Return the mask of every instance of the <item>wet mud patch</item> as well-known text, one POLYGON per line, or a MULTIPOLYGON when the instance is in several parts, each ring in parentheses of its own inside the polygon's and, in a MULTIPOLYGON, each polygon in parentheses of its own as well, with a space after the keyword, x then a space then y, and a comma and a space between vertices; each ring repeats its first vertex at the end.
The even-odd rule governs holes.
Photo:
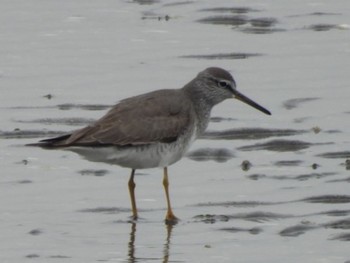
POLYGON ((58 124, 62 125, 75 126, 81 126, 90 124, 95 121, 95 119, 81 118, 41 118, 43 119, 25 120, 15 120, 15 122, 20 123, 36 123, 46 125, 58 124))
POLYGON ((36 138, 51 137, 63 135, 67 132, 58 131, 38 130, 26 130, 16 129, 12 131, 0 131, 0 138, 3 139, 19 139, 36 138))
POLYGON ((316 156, 326 158, 335 159, 339 158, 344 159, 350 158, 350 151, 342 151, 338 152, 329 152, 316 155, 316 156))
MULTIPOLYGON (((332 240, 346 241, 350 241, 350 233, 340 233, 342 234, 338 234, 331 238, 329 239, 332 240)), ((349 263, 348 262, 350 263, 350 261, 346 261, 345 263, 349 263)))
POLYGON ((244 128, 240 129, 232 129, 221 131, 206 131, 200 138, 204 139, 219 140, 245 140, 262 139, 272 137, 290 136, 302 134, 309 132, 310 131, 304 130, 282 129, 273 129, 253 128, 244 128))
POLYGON ((269 202, 251 201, 242 201, 238 202, 232 201, 228 201, 226 202, 218 202, 200 203, 195 205, 195 206, 202 207, 204 206, 209 207, 213 206, 232 207, 253 207, 271 205, 279 204, 282 202, 269 202))
POLYGON ((318 100, 321 98, 313 97, 311 98, 300 98, 290 99, 284 102, 283 103, 283 107, 288 110, 290 110, 299 107, 301 103, 302 104, 313 101, 318 100))
POLYGON ((208 12, 212 12, 225 13, 223 12, 238 14, 244 14, 252 12, 256 12, 260 11, 258 9, 254 9, 249 7, 216 7, 212 8, 207 8, 201 9, 198 11, 208 12))
POLYGON ((237 29, 244 33, 257 34, 266 34, 286 31, 285 29, 277 28, 275 26, 278 22, 279 21, 275 18, 271 17, 264 17, 260 18, 257 18, 249 19, 249 23, 245 26, 237 29))
POLYGON ((250 174, 252 175, 249 175, 246 177, 252 180, 256 180, 255 181, 268 177, 264 174, 250 174))
POLYGON ((338 173, 325 172, 323 173, 313 173, 297 175, 280 175, 268 176, 264 174, 252 174, 247 176, 249 179, 254 180, 266 179, 283 180, 289 180, 304 181, 312 179, 323 179, 321 178, 332 176, 337 174, 338 173))
POLYGON ((325 24, 319 23, 321 24, 315 24, 308 26, 305 27, 305 29, 314 31, 319 32, 323 31, 327 31, 335 29, 348 29, 348 26, 339 25, 335 24, 325 24))
POLYGON ((146 11, 144 12, 143 13, 143 14, 141 18, 143 20, 156 20, 161 21, 163 20, 168 21, 173 18, 168 15, 159 14, 152 11, 146 11))
POLYGON ((72 257, 61 255, 51 255, 53 256, 49 256, 49 258, 58 259, 69 259, 72 257))
POLYGON ((186 155, 189 159, 197 161, 205 161, 212 160, 220 163, 221 162, 225 162, 234 157, 233 151, 230 150, 225 148, 215 148, 217 149, 211 148, 202 148, 200 149, 191 151, 186 155))
POLYGON ((299 17, 316 16, 332 16, 343 15, 340 13, 324 12, 313 12, 311 13, 303 14, 293 15, 287 16, 290 17, 299 17))
POLYGON ((40 109, 54 109, 56 108, 62 110, 67 110, 78 109, 96 111, 108 109, 114 106, 114 105, 94 104, 80 104, 66 103, 64 104, 60 104, 52 106, 19 106, 7 107, 7 109, 21 110, 40 109))
POLYGON ((104 176, 109 173, 109 171, 104 169, 97 170, 91 169, 86 169, 78 171, 79 174, 85 176, 98 176, 96 177, 104 176))
MULTIPOLYGON (((348 177, 343 179, 339 179, 331 180, 327 181, 327 183, 345 183, 343 182, 348 183, 350 183, 350 177, 348 177)), ((348 168, 347 170, 349 170, 348 168)))
POLYGON ((115 105, 92 104, 74 104, 66 103, 68 104, 63 104, 57 105, 57 108, 61 110, 66 110, 79 109, 93 111, 105 110, 110 108, 115 105))
POLYGON ((304 181, 312 179, 319 179, 330 176, 336 175, 338 173, 325 172, 323 173, 314 173, 298 175, 294 176, 295 175, 290 175, 272 176, 267 178, 271 178, 279 180, 291 180, 304 181))
POLYGON ((237 148, 238 150, 245 151, 265 150, 279 152, 293 152, 303 150, 308 148, 314 145, 318 145, 319 144, 310 143, 302 141, 294 140, 274 140, 264 143, 259 143, 252 145, 244 146, 237 148))
POLYGON ((327 228, 336 229, 346 229, 346 230, 350 229, 350 219, 342 219, 344 220, 339 220, 323 224, 323 227, 327 228))
POLYGON ((283 32, 287 30, 279 28, 260 27, 244 27, 246 28, 241 28, 240 31, 244 33, 253 34, 269 34, 279 32, 283 32))
POLYGON ((32 259, 36 258, 39 258, 41 256, 37 254, 29 254, 24 257, 32 259))
POLYGON ((160 0, 132 0, 131 3, 136 3, 142 5, 150 5, 155 4, 160 2, 160 0))
POLYGON ((274 163, 277 166, 298 166, 302 164, 304 162, 301 160, 280 160, 282 161, 278 161, 274 163))
POLYGON ((277 22, 277 19, 269 17, 261 17, 263 18, 258 18, 250 19, 250 24, 255 27, 260 27, 262 28, 274 26, 277 22))
POLYGON ((191 4, 196 2, 194 1, 181 1, 177 2, 171 3, 166 3, 162 6, 167 7, 177 6, 191 4))
POLYGON ((284 236, 292 237, 296 237, 306 233, 308 231, 313 230, 319 228, 319 226, 316 226, 310 223, 303 223, 294 226, 288 227, 284 229, 279 232, 279 235, 284 236))
MULTIPOLYGON (((89 208, 80 210, 77 212, 90 213, 95 213, 112 214, 124 213, 128 213, 132 210, 126 208, 110 207, 99 207, 95 208, 89 208)), ((140 209, 137 210, 141 211, 140 209)))
POLYGON ((350 215, 350 210, 329 210, 331 211, 326 211, 314 214, 312 215, 326 215, 335 217, 344 216, 350 215))
POLYGON ((30 184, 34 182, 31 180, 21 180, 16 182, 18 184, 30 184))
POLYGON ((293 216, 290 215, 280 214, 268 212, 258 211, 256 212, 246 213, 242 213, 231 215, 218 215, 212 214, 198 215, 194 217, 195 222, 200 222, 209 224, 213 224, 219 222, 227 222, 231 220, 241 219, 242 220, 259 223, 265 222, 273 220, 277 220, 285 218, 289 218, 293 216))
POLYGON ((220 15, 216 16, 212 16, 197 20, 197 22, 206 24, 219 25, 227 25, 236 27, 241 26, 248 23, 249 21, 248 17, 247 17, 243 15, 220 15))
POLYGON ((345 220, 340 220, 327 223, 323 224, 315 224, 311 223, 308 221, 303 222, 300 224, 294 226, 288 227, 279 232, 280 235, 283 236, 296 237, 306 233, 306 232, 317 229, 325 229, 323 228, 330 229, 339 229, 346 230, 350 229, 350 220, 348 219, 343 219, 345 220))
POLYGON ((227 228, 220 228, 219 230, 231 233, 243 232, 247 232, 247 233, 255 235, 260 233, 263 232, 263 229, 258 227, 248 228, 231 227, 227 228))
POLYGON ((350 196, 348 195, 323 195, 321 196, 317 196, 309 197, 304 199, 298 200, 300 201, 310 203, 318 203, 331 204, 335 204, 350 203, 350 196))
POLYGON ((180 58, 198 59, 217 60, 226 59, 231 60, 242 59, 246 59, 252 57, 262 56, 264 54, 254 53, 217 53, 217 54, 189 55, 180 56, 180 58))

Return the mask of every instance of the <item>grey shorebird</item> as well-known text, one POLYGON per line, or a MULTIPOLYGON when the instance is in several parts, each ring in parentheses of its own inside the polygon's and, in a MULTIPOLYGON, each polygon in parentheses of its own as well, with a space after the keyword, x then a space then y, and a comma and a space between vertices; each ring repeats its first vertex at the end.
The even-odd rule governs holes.
POLYGON ((223 69, 215 67, 210 67, 201 72, 190 82, 180 89, 163 89, 132 97, 122 100, 97 121, 88 126, 65 135, 40 141, 29 145, 52 149, 68 149, 81 155, 88 160, 96 162, 103 162, 131 168, 131 174, 128 184, 132 209, 132 217, 135 221, 138 217, 138 213, 135 198, 135 184, 134 180, 135 170, 158 167, 164 168, 163 183, 167 204, 166 223, 176 223, 178 219, 172 211, 169 193, 168 166, 180 160, 187 151, 194 140, 198 138, 205 130, 208 125, 212 108, 219 103, 230 98, 235 98, 257 109, 266 114, 271 115, 269 111, 237 91, 235 82, 230 73, 223 69))

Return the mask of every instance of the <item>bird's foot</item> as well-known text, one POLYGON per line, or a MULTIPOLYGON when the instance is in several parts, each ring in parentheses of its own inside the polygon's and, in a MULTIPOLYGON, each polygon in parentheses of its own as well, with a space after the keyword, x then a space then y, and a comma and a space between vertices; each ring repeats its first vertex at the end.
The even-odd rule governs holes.
POLYGON ((179 220, 173 213, 168 211, 168 212, 165 219, 165 224, 168 225, 175 225, 179 222, 180 218, 179 220))

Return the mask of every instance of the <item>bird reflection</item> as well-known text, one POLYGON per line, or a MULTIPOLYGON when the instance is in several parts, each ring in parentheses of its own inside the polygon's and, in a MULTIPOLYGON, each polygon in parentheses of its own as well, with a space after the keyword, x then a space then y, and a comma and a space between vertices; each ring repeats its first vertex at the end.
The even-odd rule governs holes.
MULTIPOLYGON (((136 225, 138 225, 134 222, 131 222, 130 239, 129 237, 128 248, 128 257, 127 262, 132 263, 140 262, 144 260, 145 258, 136 256, 135 242, 136 240, 136 225)), ((162 261, 163 263, 167 263, 169 262, 170 252, 171 240, 172 230, 174 226, 173 224, 167 224, 165 225, 167 234, 163 247, 163 256, 162 261)))
POLYGON ((132 222, 131 225, 130 238, 128 244, 128 262, 132 263, 136 262, 135 253, 135 243, 136 227, 136 223, 132 222))

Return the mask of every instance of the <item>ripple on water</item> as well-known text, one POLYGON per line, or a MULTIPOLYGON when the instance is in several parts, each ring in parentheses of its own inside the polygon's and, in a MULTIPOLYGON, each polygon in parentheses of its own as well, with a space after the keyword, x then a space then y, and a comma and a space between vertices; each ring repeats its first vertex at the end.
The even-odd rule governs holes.
POLYGON ((280 152, 293 152, 309 148, 311 146, 316 144, 306 142, 297 140, 284 140, 280 139, 282 140, 272 140, 268 142, 264 143, 258 143, 253 145, 243 146, 238 148, 238 150, 246 151, 265 150, 280 152))
POLYGON ((272 137, 290 136, 302 134, 309 132, 310 131, 304 130, 282 129, 274 129, 254 128, 242 128, 238 129, 231 129, 220 131, 206 131, 200 138, 215 140, 215 139, 224 140, 243 140, 262 139, 272 137))
POLYGON ((225 148, 203 148, 191 151, 186 156, 192 160, 199 161, 205 161, 212 160, 218 162, 225 162, 234 157, 233 151, 230 150, 225 148))

